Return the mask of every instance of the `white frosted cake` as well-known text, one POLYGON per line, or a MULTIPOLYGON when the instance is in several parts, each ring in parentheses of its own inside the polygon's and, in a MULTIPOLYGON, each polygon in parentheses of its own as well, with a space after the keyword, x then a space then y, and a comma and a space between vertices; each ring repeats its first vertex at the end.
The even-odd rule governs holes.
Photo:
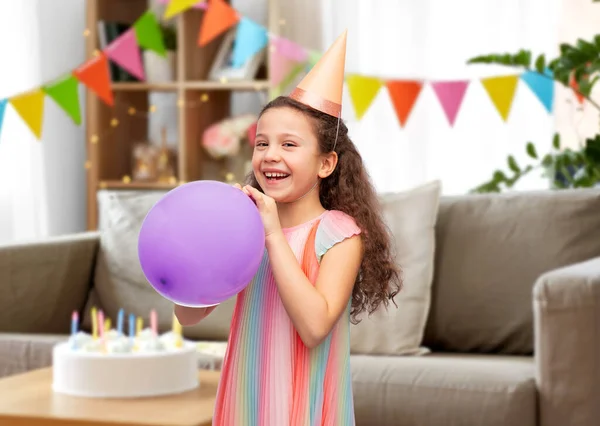
POLYGON ((101 330, 90 334, 72 329, 72 333, 68 341, 57 344, 53 350, 53 380, 52 387, 54 392, 84 397, 103 398, 135 398, 173 394, 188 391, 198 386, 198 362, 196 344, 184 340, 179 333, 172 331, 159 335, 154 327, 141 330, 138 323, 138 329, 135 333, 132 326, 129 336, 120 331, 107 327, 108 331, 101 330))

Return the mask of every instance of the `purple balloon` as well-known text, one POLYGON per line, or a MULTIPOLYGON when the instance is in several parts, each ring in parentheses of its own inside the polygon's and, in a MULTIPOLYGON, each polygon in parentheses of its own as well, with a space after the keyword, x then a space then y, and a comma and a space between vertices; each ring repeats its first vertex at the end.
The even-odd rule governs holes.
POLYGON ((170 301, 184 306, 199 307, 216 305, 237 294, 247 286, 257 272, 265 251, 265 237, 263 224, 254 202, 243 191, 222 182, 203 180, 184 184, 170 191, 151 208, 142 224, 138 241, 138 254, 142 269, 147 279, 157 292, 170 301))

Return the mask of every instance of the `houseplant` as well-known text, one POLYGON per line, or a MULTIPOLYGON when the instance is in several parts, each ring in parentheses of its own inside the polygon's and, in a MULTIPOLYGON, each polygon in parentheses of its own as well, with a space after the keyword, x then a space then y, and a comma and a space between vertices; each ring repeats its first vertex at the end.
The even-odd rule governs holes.
MULTIPOLYGON (((588 138, 576 149, 562 147, 559 133, 554 134, 551 151, 543 155, 538 154, 532 142, 527 142, 524 148, 531 164, 520 165, 512 154, 507 157, 507 171, 495 170, 490 179, 474 188, 471 192, 498 192, 510 188, 524 176, 536 170, 541 170, 543 174, 549 178, 553 189, 588 187, 600 185, 600 127, 598 133, 588 138)), ((600 113, 600 105, 589 97, 593 88, 600 78, 600 33, 589 40, 578 39, 574 45, 565 43, 561 44, 558 56, 548 61, 543 53, 535 58, 529 50, 521 50, 516 53, 491 54, 474 57, 468 60, 468 64, 498 64, 536 72, 569 88, 581 96, 600 113)), ((596 3, 600 0, 591 0, 596 3)))

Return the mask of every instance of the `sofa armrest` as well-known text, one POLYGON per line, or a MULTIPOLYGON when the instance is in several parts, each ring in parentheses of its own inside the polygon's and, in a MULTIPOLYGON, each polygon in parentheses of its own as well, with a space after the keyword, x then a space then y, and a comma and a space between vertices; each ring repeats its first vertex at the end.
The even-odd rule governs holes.
POLYGON ((37 333, 68 333, 71 313, 75 310, 82 312, 91 287, 96 257, 99 245, 99 234, 95 232, 85 232, 77 234, 50 238, 38 241, 26 242, 4 245, 0 245, 0 332, 37 333))
POLYGON ((600 257, 590 260, 551 271, 541 276, 536 282, 533 290, 536 380, 539 392, 540 414, 540 426, 598 425, 600 417, 600 257))

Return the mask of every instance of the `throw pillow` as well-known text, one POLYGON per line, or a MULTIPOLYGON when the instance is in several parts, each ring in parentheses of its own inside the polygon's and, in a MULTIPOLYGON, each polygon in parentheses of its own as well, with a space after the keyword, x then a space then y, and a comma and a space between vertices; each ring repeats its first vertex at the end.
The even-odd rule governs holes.
POLYGON ((415 355, 427 353, 428 349, 421 346, 430 304, 430 291, 433 279, 434 263, 435 227, 441 191, 441 182, 434 181, 407 191, 391 194, 382 194, 380 198, 386 222, 392 234, 396 253, 396 261, 402 271, 404 287, 394 298, 396 305, 390 303, 387 309, 382 308, 369 316, 363 315, 361 323, 351 326, 351 352, 355 354, 394 355, 415 355))

